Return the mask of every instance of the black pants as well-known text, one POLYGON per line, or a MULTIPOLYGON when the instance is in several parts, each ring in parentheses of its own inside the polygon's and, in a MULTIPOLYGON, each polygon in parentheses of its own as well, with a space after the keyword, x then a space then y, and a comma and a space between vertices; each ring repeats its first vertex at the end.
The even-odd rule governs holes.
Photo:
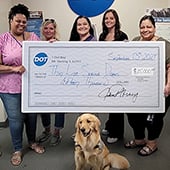
POLYGON ((114 138, 119 138, 119 139, 123 138, 124 134, 124 113, 110 113, 109 115, 109 119, 107 121, 105 125, 105 129, 108 130, 109 134, 108 136, 114 138))
POLYGON ((148 115, 150 114, 140 113, 129 113, 127 114, 128 118, 128 121, 133 130, 135 139, 139 139, 138 140, 146 138, 145 137, 145 129, 147 129, 148 133, 148 137, 147 135, 148 140, 154 140, 158 138, 159 138, 161 132, 164 124, 164 120, 163 120, 166 113, 170 104, 170 97, 169 95, 166 99, 165 104, 166 102, 165 109, 165 113, 156 113, 152 115, 154 115, 153 119, 148 121, 148 115))

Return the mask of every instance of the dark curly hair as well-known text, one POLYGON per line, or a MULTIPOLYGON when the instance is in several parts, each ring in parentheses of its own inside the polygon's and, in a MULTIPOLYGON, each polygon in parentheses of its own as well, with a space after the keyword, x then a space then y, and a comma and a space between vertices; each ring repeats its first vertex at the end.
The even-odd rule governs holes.
POLYGON ((26 8, 26 6, 22 4, 19 4, 14 6, 10 9, 8 17, 9 22, 12 18, 13 19, 14 16, 16 16, 16 14, 21 14, 25 15, 25 16, 28 20, 30 12, 29 11, 27 6, 26 8))

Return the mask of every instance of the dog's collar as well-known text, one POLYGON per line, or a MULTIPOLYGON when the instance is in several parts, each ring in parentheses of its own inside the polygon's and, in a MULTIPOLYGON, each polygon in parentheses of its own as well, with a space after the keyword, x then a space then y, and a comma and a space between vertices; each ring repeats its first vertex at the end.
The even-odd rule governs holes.
MULTIPOLYGON (((98 143, 94 148, 95 149, 103 150, 101 149, 103 149, 103 144, 100 140, 98 143)), ((81 149, 81 145, 77 143, 75 143, 75 147, 80 147, 81 149)))

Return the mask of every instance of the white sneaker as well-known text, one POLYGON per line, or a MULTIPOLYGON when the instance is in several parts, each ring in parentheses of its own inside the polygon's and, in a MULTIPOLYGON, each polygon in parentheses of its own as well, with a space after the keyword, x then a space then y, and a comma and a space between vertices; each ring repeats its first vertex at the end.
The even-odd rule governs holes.
POLYGON ((102 135, 108 135, 109 134, 108 130, 104 129, 102 131, 102 135))
POLYGON ((118 140, 118 138, 114 138, 108 137, 107 139, 107 143, 111 144, 117 142, 118 140))

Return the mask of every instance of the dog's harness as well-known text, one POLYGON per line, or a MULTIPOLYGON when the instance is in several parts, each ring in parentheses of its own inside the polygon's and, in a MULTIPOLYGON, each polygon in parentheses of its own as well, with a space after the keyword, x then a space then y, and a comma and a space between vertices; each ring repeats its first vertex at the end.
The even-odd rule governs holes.
POLYGON ((102 150, 103 149, 103 145, 101 141, 97 142, 99 143, 93 148, 96 149, 102 150))
MULTIPOLYGON (((103 144, 100 140, 98 143, 94 148, 95 149, 99 149, 101 152, 103 148, 103 144)), ((76 143, 75 142, 75 147, 79 147, 82 151, 82 148, 80 144, 76 143)))

